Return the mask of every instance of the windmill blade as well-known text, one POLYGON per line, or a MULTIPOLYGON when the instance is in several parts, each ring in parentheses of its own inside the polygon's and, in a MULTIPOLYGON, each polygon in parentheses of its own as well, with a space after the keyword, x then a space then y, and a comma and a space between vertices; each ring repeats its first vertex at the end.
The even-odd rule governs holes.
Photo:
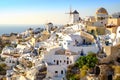
POLYGON ((71 14, 69 15, 73 14, 71 5, 70 4, 69 10, 70 11, 64 14, 71 14))
POLYGON ((67 14, 71 14, 69 13, 64 13, 67 14))
POLYGON ((64 13, 66 14, 70 14, 70 15, 74 13, 70 12, 68 13, 64 13))
POLYGON ((71 20, 72 14, 73 14, 71 5, 69 8, 69 12, 64 13, 67 14, 69 14, 69 20, 71 20))
POLYGON ((70 13, 72 13, 72 8, 70 4, 70 13))

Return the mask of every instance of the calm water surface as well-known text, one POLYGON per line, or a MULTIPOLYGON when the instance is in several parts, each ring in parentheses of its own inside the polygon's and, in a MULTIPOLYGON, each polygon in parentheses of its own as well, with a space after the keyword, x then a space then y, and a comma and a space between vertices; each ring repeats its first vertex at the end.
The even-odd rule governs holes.
POLYGON ((43 27, 43 25, 0 25, 0 35, 4 34, 8 34, 12 32, 15 33, 20 33, 28 29, 29 28, 34 28, 32 29, 43 27))

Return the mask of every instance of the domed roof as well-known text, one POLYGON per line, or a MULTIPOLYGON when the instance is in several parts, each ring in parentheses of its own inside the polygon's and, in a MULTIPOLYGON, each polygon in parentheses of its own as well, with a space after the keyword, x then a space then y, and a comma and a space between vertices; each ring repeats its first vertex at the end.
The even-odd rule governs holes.
POLYGON ((96 14, 107 14, 108 16, 108 13, 106 9, 102 7, 98 9, 97 8, 96 14))

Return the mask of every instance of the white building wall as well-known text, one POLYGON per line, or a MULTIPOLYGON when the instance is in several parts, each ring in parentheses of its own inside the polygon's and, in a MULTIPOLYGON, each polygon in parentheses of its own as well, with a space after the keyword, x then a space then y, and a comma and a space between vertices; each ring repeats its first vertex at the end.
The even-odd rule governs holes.
POLYGON ((79 14, 72 14, 71 17, 72 15, 71 20, 71 24, 78 23, 79 21, 79 14))
POLYGON ((46 26, 46 29, 48 32, 52 30, 50 29, 54 26, 53 25, 52 23, 48 23, 46 26))
POLYGON ((80 47, 74 46, 68 46, 68 50, 70 50, 70 51, 78 53, 79 51, 83 50, 84 54, 88 54, 86 53, 91 52, 97 53, 99 50, 98 46, 96 45, 87 45, 89 46, 83 45, 85 46, 78 46, 80 47))
POLYGON ((57 55, 53 54, 56 52, 54 50, 53 53, 49 53, 52 55, 48 55, 50 54, 44 56, 44 60, 42 60, 48 63, 59 65, 63 65, 67 66, 71 64, 75 63, 75 61, 79 58, 79 54, 73 55, 64 55, 66 54, 62 55, 57 55))
POLYGON ((52 57, 55 53, 55 51, 60 50, 58 49, 62 49, 58 47, 59 48, 56 48, 49 50, 47 54, 44 54, 44 59, 42 60, 48 63, 51 63, 52 61, 52 57))
POLYGON ((16 48, 21 49, 27 48, 26 47, 26 45, 24 45, 18 44, 16 48))
POLYGON ((17 63, 17 58, 11 57, 7 57, 9 58, 6 58, 5 62, 7 65, 8 66, 15 66, 17 63))
POLYGON ((75 14, 73 15, 74 17, 74 23, 78 23, 79 21, 79 14, 75 14))
POLYGON ((54 79, 52 80, 56 80, 58 78, 61 80, 63 80, 63 77, 65 80, 65 74, 67 73, 65 73, 67 69, 67 66, 75 63, 75 61, 81 56, 77 55, 52 55, 50 56, 52 61, 51 64, 48 64, 47 69, 47 78, 50 77, 54 79))
POLYGON ((116 35, 117 33, 116 37, 119 38, 120 38, 120 25, 117 29, 116 35))
POLYGON ((117 29, 116 34, 116 38, 113 44, 114 45, 116 45, 119 41, 120 43, 120 25, 117 29))
POLYGON ((47 68, 47 77, 46 75, 47 79, 49 77, 53 78, 54 77, 61 77, 61 78, 65 76, 65 68, 61 66, 55 65, 48 65, 47 68))
POLYGON ((51 61, 52 64, 61 65, 67 66, 75 63, 75 62, 79 57, 79 55, 54 55, 50 58, 52 58, 52 63, 51 61))
POLYGON ((80 30, 85 30, 85 25, 81 23, 77 24, 76 24, 72 26, 71 26, 73 30, 77 31, 80 30))

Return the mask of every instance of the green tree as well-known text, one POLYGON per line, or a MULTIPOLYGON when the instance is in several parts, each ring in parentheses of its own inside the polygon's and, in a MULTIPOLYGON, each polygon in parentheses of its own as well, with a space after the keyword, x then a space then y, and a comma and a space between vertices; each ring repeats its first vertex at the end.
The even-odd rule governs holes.
POLYGON ((75 64, 71 66, 68 67, 66 76, 67 80, 80 80, 80 78, 84 78, 86 75, 88 70, 92 68, 94 68, 98 61, 98 60, 95 53, 91 52, 89 52, 87 56, 83 56, 79 57, 75 64), (77 72, 78 69, 80 71, 78 72, 77 72), (75 71, 75 70, 76 70, 76 71, 75 71))
POLYGON ((86 65, 90 68, 96 67, 95 66, 98 61, 99 60, 95 57, 91 55, 87 55, 89 56, 86 56, 86 61, 87 61, 86 65))
POLYGON ((81 56, 77 61, 76 64, 80 67, 78 68, 83 68, 81 67, 85 65, 87 61, 86 62, 86 57, 85 56, 81 56))
POLYGON ((90 68, 96 67, 94 66, 97 64, 98 60, 95 54, 91 52, 89 52, 87 56, 82 56, 77 60, 76 65, 80 66, 78 67, 81 68, 85 65, 90 68))

